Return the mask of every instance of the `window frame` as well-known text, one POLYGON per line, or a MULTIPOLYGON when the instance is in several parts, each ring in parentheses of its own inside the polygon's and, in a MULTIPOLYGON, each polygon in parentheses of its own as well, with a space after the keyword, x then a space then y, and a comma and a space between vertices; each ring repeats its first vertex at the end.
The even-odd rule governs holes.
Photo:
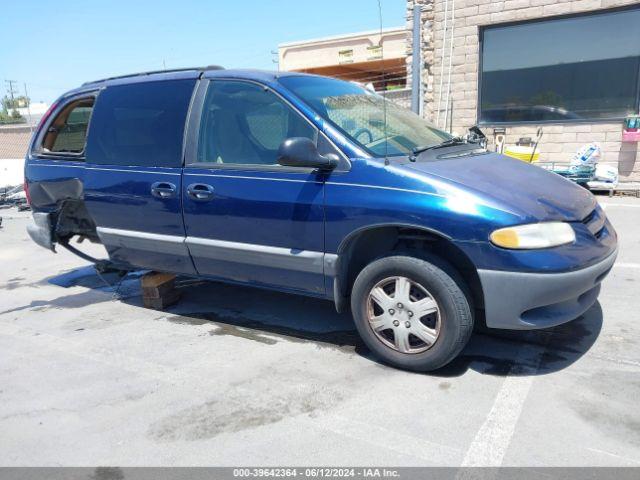
POLYGON ((345 172, 350 170, 351 164, 348 158, 336 144, 291 102, 273 88, 256 80, 222 76, 211 78, 201 79, 192 100, 192 104, 188 113, 185 142, 184 167, 227 170, 296 173, 311 173, 318 170, 314 168, 298 167, 291 167, 279 165, 243 164, 221 164, 210 162, 197 162, 202 112, 208 89, 210 84, 218 82, 236 82, 255 85, 273 94, 311 126, 316 133, 316 145, 320 140, 320 136, 330 145, 340 160, 338 166, 331 172, 345 172))
MULTIPOLYGON (((572 13, 539 18, 506 22, 480 26, 478 34, 478 55, 477 100, 476 117, 478 125, 483 127, 498 126, 536 125, 553 124, 593 124, 619 122, 624 120, 625 116, 619 116, 591 119, 568 119, 564 120, 560 119, 550 120, 530 120, 499 122, 482 121, 481 116, 482 102, 483 60, 484 36, 485 32, 494 28, 498 28, 559 20, 576 18, 627 11, 634 10, 640 10, 639 4, 633 4, 618 7, 594 10, 585 12, 572 13)), ((636 85, 636 90, 635 107, 636 111, 640 111, 640 65, 636 85)))
POLYGON ((46 159, 53 159, 73 161, 86 161, 86 149, 93 112, 97 98, 101 90, 91 90, 72 95, 58 100, 54 111, 48 117, 45 123, 38 130, 37 135, 30 153, 32 157, 46 159), (44 151, 43 144, 45 138, 51 125, 57 118, 63 110, 73 103, 87 99, 93 99, 93 104, 91 113, 88 123, 83 148, 81 152, 58 152, 44 151))

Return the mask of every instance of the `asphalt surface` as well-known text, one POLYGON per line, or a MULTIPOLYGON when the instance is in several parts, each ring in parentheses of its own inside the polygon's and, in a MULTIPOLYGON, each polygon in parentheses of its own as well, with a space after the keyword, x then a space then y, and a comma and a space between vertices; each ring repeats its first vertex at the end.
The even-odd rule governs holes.
POLYGON ((0 243, 0 466, 184 465, 240 466, 245 465, 510 466, 640 466, 640 199, 598 197, 619 233, 622 248, 616 265, 604 283, 599 302, 582 317, 564 326, 542 332, 475 334, 459 358, 440 371, 429 374, 406 373, 377 363, 360 343, 349 316, 336 314, 330 302, 219 284, 184 281, 181 302, 166 312, 142 309, 138 277, 130 275, 120 283, 112 274, 100 279, 87 263, 62 250, 56 256, 31 243, 25 231, 30 214, 3 209, 0 243))

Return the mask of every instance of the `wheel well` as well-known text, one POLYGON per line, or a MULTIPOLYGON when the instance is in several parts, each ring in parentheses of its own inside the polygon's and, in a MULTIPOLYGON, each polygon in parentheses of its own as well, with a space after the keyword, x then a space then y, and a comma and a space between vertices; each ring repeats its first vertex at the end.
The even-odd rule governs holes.
POLYGON ((368 229, 357 234, 345 241, 339 251, 338 269, 336 273, 336 304, 339 309, 345 298, 349 296, 355 280, 361 270, 373 260, 393 252, 407 252, 418 257, 424 255, 436 256, 450 265, 465 284, 476 308, 483 308, 483 292, 477 270, 466 254, 445 237, 437 233, 417 227, 391 226, 385 226, 368 229))

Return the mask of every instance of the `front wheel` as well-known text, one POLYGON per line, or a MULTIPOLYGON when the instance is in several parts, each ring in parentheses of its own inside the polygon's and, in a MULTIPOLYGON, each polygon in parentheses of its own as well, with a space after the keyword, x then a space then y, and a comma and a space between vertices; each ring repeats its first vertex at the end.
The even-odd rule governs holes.
POLYGON ((417 371, 430 371, 445 365, 455 358, 467 343, 473 328, 473 318, 468 299, 458 281, 454 280, 458 276, 445 263, 435 260, 431 262, 408 256, 390 256, 372 262, 360 272, 354 284, 351 297, 351 305, 355 323, 361 337, 368 347, 386 363, 400 368, 417 371))

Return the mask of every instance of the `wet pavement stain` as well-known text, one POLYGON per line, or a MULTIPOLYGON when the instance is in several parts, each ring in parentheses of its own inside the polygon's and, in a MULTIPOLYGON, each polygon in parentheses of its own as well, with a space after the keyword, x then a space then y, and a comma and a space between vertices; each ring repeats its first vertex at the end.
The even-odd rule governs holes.
POLYGON ((186 325, 199 325, 212 324, 218 328, 209 334, 213 336, 231 335, 245 338, 267 344, 273 345, 279 340, 285 340, 291 342, 306 343, 313 342, 319 347, 326 347, 335 348, 349 353, 365 351, 366 348, 355 330, 341 330, 320 332, 307 330, 303 328, 296 328, 263 322, 248 318, 235 311, 230 311, 226 313, 203 312, 178 314, 156 318, 156 320, 164 320, 174 323, 186 325), (260 334, 269 334, 268 338, 260 334))
POLYGON ((61 273, 44 279, 39 282, 41 284, 50 284, 65 288, 69 288, 79 286, 91 289, 99 289, 112 288, 122 282, 126 282, 138 279, 145 271, 136 271, 130 272, 125 275, 124 272, 111 272, 98 274, 93 264, 81 267, 65 271, 61 273))
POLYGON ((170 316, 164 316, 158 317, 154 320, 160 320, 167 321, 171 323, 183 325, 192 325, 196 326, 209 324, 213 321, 203 318, 199 318, 185 315, 172 315, 170 316))
POLYGON ((342 400, 341 394, 307 385, 299 385, 296 389, 285 392, 275 391, 265 383, 257 380, 254 388, 241 394, 236 391, 225 396, 224 400, 213 399, 166 417, 151 425, 148 432, 149 436, 158 441, 172 441, 181 440, 194 441, 212 438, 222 433, 236 432, 279 422, 285 419, 301 415, 312 415, 319 410, 326 410, 342 400))
POLYGON ((208 331, 210 336, 224 336, 228 335, 250 340, 269 345, 273 345, 279 342, 277 340, 258 334, 255 330, 245 329, 230 325, 219 325, 216 330, 208 331))

